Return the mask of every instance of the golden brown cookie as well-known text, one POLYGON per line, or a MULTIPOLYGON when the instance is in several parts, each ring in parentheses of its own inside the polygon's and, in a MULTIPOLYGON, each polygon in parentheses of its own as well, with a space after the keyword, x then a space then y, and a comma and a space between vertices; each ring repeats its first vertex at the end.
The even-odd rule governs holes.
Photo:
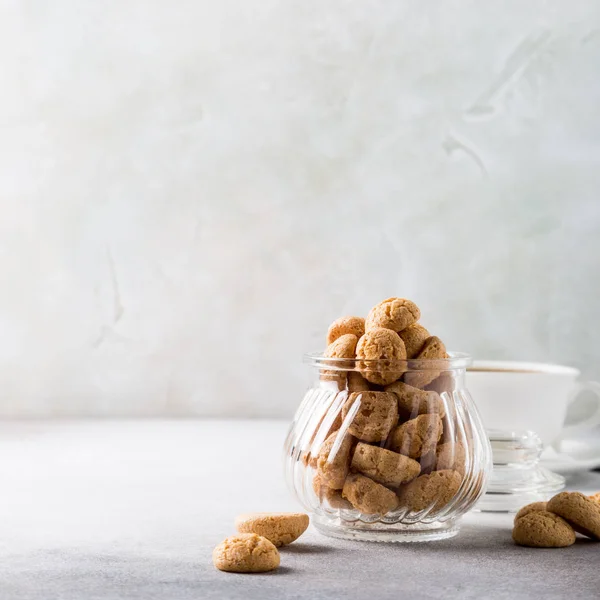
POLYGON ((600 503, 600 492, 598 492, 594 494, 589 496, 591 500, 596 501, 594 502, 600 503))
POLYGON ((348 372, 347 379, 347 390, 352 392, 367 391, 371 390, 369 383, 360 373, 353 371, 348 372))
POLYGON ((342 489, 345 480, 348 473, 351 454, 355 441, 351 435, 346 434, 341 441, 341 443, 338 443, 338 431, 327 438, 321 447, 317 461, 317 471, 323 484, 333 489, 342 489))
POLYGON ((574 531, 570 525, 563 519, 559 516, 549 511, 533 511, 515 520, 512 536, 516 544, 529 547, 550 548, 567 547, 575 543, 576 536, 574 531))
POLYGON ((352 474, 347 477, 342 493, 343 497, 350 501, 354 508, 365 514, 385 514, 393 510, 397 507, 398 501, 395 493, 378 483, 367 477, 357 474, 352 474))
POLYGON ((579 492, 561 492, 549 500, 547 506, 547 510, 558 515, 564 519, 578 532, 586 536, 596 540, 600 540, 600 504, 592 500, 587 496, 579 492))
POLYGON ((466 468, 467 451, 464 445, 459 442, 445 442, 437 446, 436 455, 436 470, 453 470, 458 472, 464 476, 466 468))
POLYGON ((415 357, 415 361, 422 361, 422 363, 415 362, 414 367, 416 370, 405 373, 404 378, 404 382, 415 387, 422 388, 431 383, 440 376, 440 370, 431 370, 427 364, 427 360, 436 359, 443 359, 447 357, 446 348, 442 341, 437 336, 431 336, 425 341, 419 354, 415 357), (417 370, 422 367, 424 370, 417 370))
POLYGON ((402 507, 406 507, 415 512, 423 510, 433 506, 432 512, 436 512, 448 504, 456 494, 461 484, 462 478, 458 472, 450 470, 443 470, 420 476, 408 484, 400 488, 398 492, 399 504, 402 507))
POLYGON ((355 413, 348 428, 350 434, 361 440, 369 442, 377 442, 385 440, 398 421, 398 413, 397 400, 395 395, 387 392, 370 391, 366 392, 352 392, 342 410, 344 420, 349 413, 355 413), (358 409, 355 408, 358 403, 358 409))
POLYGON ((521 508, 516 514, 514 520, 515 522, 522 517, 532 512, 537 511, 547 511, 547 502, 539 502, 534 502, 526 505, 521 508))
POLYGON ((276 569, 280 563, 279 553, 273 543, 267 539, 254 533, 241 533, 227 538, 215 548, 212 555, 214 567, 222 571, 244 573, 266 572, 276 569))
POLYGON ((356 445, 350 468, 384 485, 391 487, 397 487, 412 480, 420 474, 420 464, 408 457, 379 447, 360 442, 356 445))
POLYGON ((361 373, 369 382, 381 385, 387 385, 398 379, 404 370, 404 365, 397 363, 407 358, 404 344, 396 332, 383 328, 373 328, 365 333, 359 340, 356 349, 356 356, 360 361, 358 365, 361 373))
POLYGON ((334 321, 329 327, 327 335, 327 345, 329 345, 343 335, 348 334, 353 334, 359 339, 365 332, 365 319, 361 317, 351 316, 344 316, 334 321))
POLYGON ((237 531, 241 533, 254 533, 267 539, 277 547, 292 543, 305 532, 309 524, 309 518, 307 514, 301 513, 251 513, 237 516, 235 522, 237 531))
MULTIPOLYGON (((336 339, 335 341, 328 345, 324 353, 324 358, 331 358, 338 359, 342 358, 353 359, 355 355, 358 338, 352 334, 345 334, 336 339)), ((328 381, 332 381, 338 383, 339 389, 345 388, 346 378, 346 371, 333 369, 331 370, 325 369, 321 371, 321 380, 328 381)), ((341 368, 352 368, 352 361, 340 361, 331 366, 338 366, 341 368)))
POLYGON ((352 505, 347 500, 343 498, 341 491, 332 489, 323 484, 321 477, 317 473, 312 480, 313 490, 319 499, 320 503, 327 502, 331 508, 338 509, 353 509, 352 505))
POLYGON ((452 392, 458 388, 457 380, 450 370, 441 373, 438 377, 424 387, 425 390, 430 391, 434 391, 440 394, 444 393, 452 394, 452 392))
POLYGON ((401 298, 388 298, 372 308, 365 321, 365 330, 368 331, 375 328, 385 328, 397 332, 401 331, 413 324, 417 322, 420 317, 420 311, 416 304, 409 300, 401 298))
POLYGON ((445 414, 445 406, 440 396, 435 392, 422 390, 409 385, 400 381, 397 381, 385 387, 385 391, 394 393, 398 398, 398 403, 399 415, 401 419, 406 419, 415 418, 418 414, 436 413, 443 417, 445 414))
POLYGON ((441 417, 437 414, 424 414, 408 421, 397 427, 391 434, 388 442, 391 449, 394 451, 414 459, 427 456, 431 454, 435 455, 437 444, 442 434, 443 427, 441 417))
POLYGON ((401 331, 397 332, 405 344, 407 358, 411 359, 416 357, 422 349, 425 340, 431 336, 427 329, 418 323, 414 323, 401 331))

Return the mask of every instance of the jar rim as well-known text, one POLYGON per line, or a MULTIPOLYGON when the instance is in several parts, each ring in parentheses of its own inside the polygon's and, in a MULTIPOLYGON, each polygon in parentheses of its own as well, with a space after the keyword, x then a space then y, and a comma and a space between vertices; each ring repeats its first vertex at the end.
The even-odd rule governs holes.
POLYGON ((398 369, 404 371, 445 371, 466 369, 472 362, 472 357, 468 353, 460 352, 448 352, 449 358, 441 358, 429 359, 417 358, 400 360, 380 359, 363 359, 335 358, 325 357, 323 352, 305 353, 302 361, 312 366, 321 368, 325 367, 330 370, 345 371, 357 371, 371 368, 376 369, 378 365, 384 365, 386 369, 398 369))

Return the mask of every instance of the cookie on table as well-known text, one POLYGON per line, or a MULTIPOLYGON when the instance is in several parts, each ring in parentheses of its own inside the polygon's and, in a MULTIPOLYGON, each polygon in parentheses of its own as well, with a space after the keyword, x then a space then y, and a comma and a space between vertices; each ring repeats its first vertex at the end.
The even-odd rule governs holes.
POLYGON ((321 503, 325 500, 331 508, 338 509, 351 509, 353 508, 352 504, 342 496, 341 490, 327 487, 322 480, 318 473, 314 477, 312 481, 313 490, 321 503))
POLYGON ((338 440, 339 432, 336 432, 327 438, 321 447, 317 460, 317 472, 322 482, 329 487, 333 489, 342 489, 345 480, 349 470, 350 458, 355 441, 351 435, 345 434, 341 442, 338 440))
POLYGON ((372 479, 377 482, 390 487, 397 487, 412 480, 420 474, 420 464, 409 457, 379 447, 359 442, 355 448, 351 464, 351 470, 356 471, 372 479))
POLYGON ((345 334, 353 334, 359 339, 365 332, 365 318, 354 316, 344 316, 334 321, 330 326, 327 333, 327 345, 329 345, 345 334))
POLYGON ((398 402, 399 415, 401 419, 409 419, 421 414, 436 413, 443 417, 445 414, 445 406, 439 394, 433 391, 426 391, 409 385, 401 381, 397 381, 383 388, 387 391, 396 394, 398 402))
POLYGON ((515 522, 522 517, 532 512, 539 511, 547 511, 547 502, 539 501, 541 502, 534 502, 526 505, 521 508, 516 514, 514 520, 515 522))
POLYGON ((438 445, 436 452, 436 470, 446 470, 450 469, 458 472, 464 476, 466 468, 467 456, 467 449, 461 442, 446 442, 438 445))
POLYGON ((586 536, 596 540, 600 540, 600 504, 591 499, 587 496, 579 492, 561 492, 549 500, 547 504, 547 510, 558 515, 568 522, 576 531, 586 536))
POLYGON ((590 499, 598 503, 600 503, 600 492, 598 492, 594 494, 589 496, 590 499))
POLYGON ((306 530, 309 524, 309 518, 307 514, 301 513, 251 513, 239 515, 235 521, 236 529, 241 533, 253 533, 268 539, 271 543, 277 547, 291 543, 300 537, 306 530))
MULTIPOLYGON (((344 334, 327 346, 323 358, 346 359, 354 359, 358 340, 358 336, 351 334, 344 334)), ((345 388, 346 376, 346 371, 330 370, 325 369, 321 371, 320 379, 324 381, 331 381, 335 382, 339 385, 339 389, 345 388)), ((342 360, 334 365, 343 368, 352 367, 351 362, 346 363, 342 360)))
POLYGON ((434 471, 433 473, 420 476, 398 490, 399 505, 415 512, 421 511, 430 507, 434 507, 430 514, 438 511, 448 504, 456 494, 460 487, 462 480, 462 476, 458 472, 450 470, 434 471))
MULTIPOLYGON (((431 336, 425 341, 421 350, 414 360, 422 360, 443 359, 447 357, 446 349, 441 339, 435 336, 431 336)), ((421 364, 425 370, 421 371, 416 370, 405 373, 404 378, 404 382, 418 388, 422 388, 431 383, 440 376, 440 371, 432 370, 428 370, 426 361, 421 364)))
POLYGON ((214 549, 212 556, 214 566, 221 571, 243 573, 252 573, 272 571, 280 565, 280 555, 274 544, 267 539, 254 533, 242 533, 227 538, 214 549))
POLYGON ((534 510, 515 520, 512 537, 516 544, 523 546, 543 548, 554 548, 567 547, 574 544, 576 537, 575 532, 571 526, 562 518, 552 512, 541 510, 534 510))
POLYGON ((397 332, 402 331, 419 320, 420 316, 420 310, 414 302, 406 299, 392 297, 381 302, 372 308, 365 321, 365 330, 368 331, 374 328, 385 328, 397 332))
POLYGON ((370 382, 379 385, 387 385, 400 378, 405 369, 397 362, 406 359, 406 351, 403 342, 397 333, 389 329, 381 328, 371 328, 358 341, 356 348, 356 356, 359 360, 358 367, 363 377, 370 382))
POLYGON ((427 329, 418 323, 415 323, 398 332, 398 334, 405 344, 407 359, 412 359, 416 357, 422 349, 425 341, 431 336, 427 329))
POLYGON ((365 514, 385 514, 397 509, 398 501, 395 493, 384 486, 376 482, 369 478, 359 474, 350 474, 347 478, 342 491, 342 495, 351 503, 354 508, 365 514))
POLYGON ((386 439, 389 434, 398 422, 398 409, 396 395, 387 392, 368 391, 364 392, 352 392, 342 410, 343 420, 352 412, 356 411, 348 428, 348 432, 353 436, 361 440, 369 442, 378 442, 386 439), (358 409, 355 408, 358 403, 358 409))
POLYGON ((400 425, 393 430, 388 441, 390 449, 401 454, 408 456, 413 459, 418 459, 432 454, 435 456, 437 444, 441 437, 443 429, 442 420, 438 414, 423 414, 400 425))

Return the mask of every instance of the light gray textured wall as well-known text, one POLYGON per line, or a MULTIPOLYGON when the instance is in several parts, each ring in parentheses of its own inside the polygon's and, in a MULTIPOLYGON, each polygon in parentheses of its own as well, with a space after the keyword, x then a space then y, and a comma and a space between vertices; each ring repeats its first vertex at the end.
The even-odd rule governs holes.
POLYGON ((374 302, 391 295, 409 296, 421 305, 425 323, 451 347, 485 357, 554 361, 580 366, 588 376, 600 378, 600 5, 596 0, 408 2, 364 0, 78 1, 20 1, 2 3, 0 11, 0 274, 0 414, 291 415, 306 385, 301 353, 321 346, 328 322, 343 313, 365 313, 374 302))

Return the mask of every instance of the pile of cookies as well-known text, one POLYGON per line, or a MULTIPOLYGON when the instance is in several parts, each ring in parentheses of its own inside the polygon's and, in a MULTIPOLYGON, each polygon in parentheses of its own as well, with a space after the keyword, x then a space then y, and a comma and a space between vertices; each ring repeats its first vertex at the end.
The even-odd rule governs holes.
POLYGON ((279 547, 292 543, 305 532, 309 524, 309 516, 303 513, 251 513, 237 516, 235 523, 238 534, 227 538, 216 547, 213 552, 213 565, 221 571, 241 573, 254 573, 271 571, 279 567, 280 561, 279 547))
POLYGON ((579 492, 561 492, 546 502, 536 502, 525 506, 516 514, 512 537, 516 544, 524 546, 543 548, 551 548, 568 547, 575 543, 577 532, 596 541, 600 541, 600 493, 591 496, 587 496, 579 492))
POLYGON ((366 318, 351 316, 339 318, 328 329, 324 365, 320 378, 325 386, 333 385, 344 401, 338 408, 320 407, 322 414, 316 415, 310 451, 303 454, 304 465, 314 470, 313 488, 320 501, 335 509, 355 509, 365 514, 384 514, 402 508, 419 511, 429 508, 432 515, 448 504, 460 487, 468 460, 467 448, 456 436, 444 403, 439 393, 448 383, 441 371, 429 368, 426 361, 448 358, 443 342, 418 323, 421 311, 412 301, 400 298, 390 298, 374 306, 366 318), (336 409, 335 416, 324 437, 323 432, 336 409), (315 449, 314 441, 318 434, 323 443, 315 449), (409 370, 405 359, 414 360, 409 370))

